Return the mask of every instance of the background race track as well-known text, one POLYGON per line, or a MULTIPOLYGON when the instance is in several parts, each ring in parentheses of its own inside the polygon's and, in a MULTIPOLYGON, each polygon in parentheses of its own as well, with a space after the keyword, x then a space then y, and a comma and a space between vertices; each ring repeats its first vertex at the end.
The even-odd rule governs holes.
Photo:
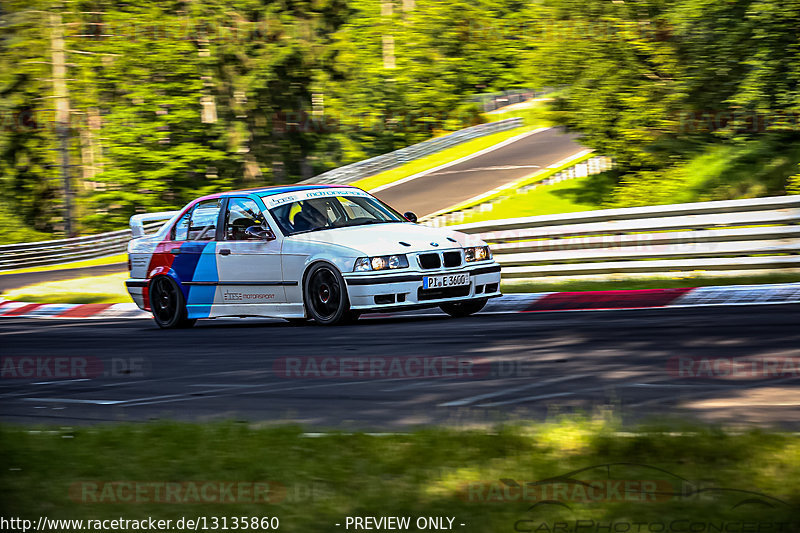
POLYGON ((559 128, 549 128, 537 133, 532 133, 514 142, 483 154, 408 181, 377 190, 374 195, 400 212, 413 211, 420 217, 442 210, 539 171, 585 149, 577 142, 578 135, 566 134, 559 128))
POLYGON ((39 376, 15 377, 4 364, 0 387, 0 417, 6 421, 75 423, 162 418, 193 420, 227 418, 274 422, 294 421, 318 428, 399 430, 427 423, 484 424, 521 417, 543 419, 552 414, 614 412, 628 422, 657 417, 687 417, 738 424, 773 424, 800 429, 800 375, 792 372, 724 375, 724 370, 691 377, 676 375, 676 361, 722 360, 745 357, 800 361, 800 304, 638 310, 488 314, 458 320, 445 317, 373 318, 345 327, 294 326, 279 320, 219 320, 200 322, 193 330, 161 331, 149 320, 48 321, 10 318, 0 321, 0 343, 4 360, 38 359, 39 376), (325 358, 376 358, 387 356, 401 362, 415 356, 442 370, 441 357, 473 364, 473 375, 441 377, 322 376, 319 367, 307 365, 311 356, 318 365, 325 358), (90 377, 47 378, 46 371, 78 360, 88 364, 90 377), (285 377, 286 356, 302 362, 301 372, 285 377))

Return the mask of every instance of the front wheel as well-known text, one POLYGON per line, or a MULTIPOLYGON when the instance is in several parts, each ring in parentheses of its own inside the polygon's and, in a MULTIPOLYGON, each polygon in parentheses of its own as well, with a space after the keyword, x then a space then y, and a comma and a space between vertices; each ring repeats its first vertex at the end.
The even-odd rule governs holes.
POLYGON ((152 281, 150 288, 150 305, 155 322, 160 328, 167 329, 185 328, 192 327, 197 319, 188 319, 184 296, 177 284, 173 279, 167 276, 159 276, 152 281))
POLYGON ((469 316, 482 310, 488 301, 488 299, 480 299, 476 300, 472 300, 461 302, 441 304, 440 307, 443 311, 453 317, 459 318, 469 316))
POLYGON ((304 287, 304 300, 309 317, 321 325, 333 325, 352 320, 345 282, 338 270, 326 263, 319 263, 310 268, 304 287))

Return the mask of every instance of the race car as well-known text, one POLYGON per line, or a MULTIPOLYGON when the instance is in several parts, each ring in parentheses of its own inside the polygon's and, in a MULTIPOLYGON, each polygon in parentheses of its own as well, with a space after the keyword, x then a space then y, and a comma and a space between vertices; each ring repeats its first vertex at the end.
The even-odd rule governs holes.
POLYGON ((128 245, 130 276, 125 285, 138 307, 151 313, 160 328, 191 327, 197 319, 224 317, 275 317, 297 322, 313 321, 324 326, 354 321, 363 313, 438 307, 454 317, 466 316, 482 310, 489 298, 500 296, 500 269, 486 243, 476 237, 443 228, 432 228, 417 224, 413 212, 403 215, 358 187, 330 185, 298 185, 268 187, 215 194, 193 200, 180 211, 131 216, 131 227, 134 237, 128 245), (155 234, 145 235, 145 221, 170 218, 155 234))

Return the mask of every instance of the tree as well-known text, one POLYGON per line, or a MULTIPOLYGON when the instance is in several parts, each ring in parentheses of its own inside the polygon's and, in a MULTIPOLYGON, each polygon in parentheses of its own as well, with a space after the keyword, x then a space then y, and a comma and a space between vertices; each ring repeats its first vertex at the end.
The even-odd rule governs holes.
MULTIPOLYGON (((56 153, 52 150, 56 146, 53 124, 52 100, 48 98, 52 93, 52 85, 47 81, 53 78, 49 58, 50 43, 47 24, 42 12, 28 2, 14 0, 5 5, 6 12, 0 15, 0 187, 9 215, 17 220, 10 226, 26 227, 38 232, 53 232, 60 222, 62 200, 59 191, 56 153)), ((8 242, 19 240, 17 236, 10 234, 4 239, 8 242)))

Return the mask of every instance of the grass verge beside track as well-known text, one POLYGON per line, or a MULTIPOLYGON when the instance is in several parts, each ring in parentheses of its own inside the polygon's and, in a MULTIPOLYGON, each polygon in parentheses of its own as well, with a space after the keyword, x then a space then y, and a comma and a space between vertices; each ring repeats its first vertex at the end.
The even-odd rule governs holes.
MULTIPOLYGON (((605 201, 615 185, 614 179, 610 173, 606 172, 586 177, 576 178, 549 185, 541 185, 529 192, 510 196, 494 203, 491 211, 479 212, 466 215, 462 223, 522 217, 576 212, 603 209, 605 201)), ((543 175, 540 179, 544 179, 548 175, 543 175)), ((558 171, 547 174, 553 175, 558 171)))
POLYGON ((103 257, 80 261, 35 267, 16 269, 12 270, 0 271, 0 276, 4 275, 51 271, 81 268, 97 266, 116 265, 124 266, 127 261, 127 253, 103 257))
POLYGON ((38 283, 5 292, 2 297, 9 300, 21 301, 35 303, 117 303, 132 302, 123 282, 131 276, 126 272, 98 276, 84 277, 67 280, 38 283))
POLYGON ((247 423, 186 424, 165 422, 72 428, 0 426, 4 460, 0 489, 5 509, 14 516, 85 519, 210 517, 254 517, 279 517, 281 531, 296 532, 344 530, 346 516, 454 517, 453 530, 466 532, 553 531, 554 522, 609 524, 650 524, 688 523, 723 524, 750 522, 796 524, 800 502, 800 439, 795 435, 767 432, 733 434, 707 427, 676 426, 642 427, 631 433, 615 433, 612 423, 573 420, 556 423, 504 427, 489 431, 428 428, 405 434, 326 434, 310 437, 298 427, 255 428, 247 423), (214 488, 231 481, 250 488, 254 483, 267 484, 271 491, 218 493, 214 488), (268 503, 252 503, 255 496, 274 499, 268 503), (164 483, 172 483, 175 490, 167 493, 164 483))

